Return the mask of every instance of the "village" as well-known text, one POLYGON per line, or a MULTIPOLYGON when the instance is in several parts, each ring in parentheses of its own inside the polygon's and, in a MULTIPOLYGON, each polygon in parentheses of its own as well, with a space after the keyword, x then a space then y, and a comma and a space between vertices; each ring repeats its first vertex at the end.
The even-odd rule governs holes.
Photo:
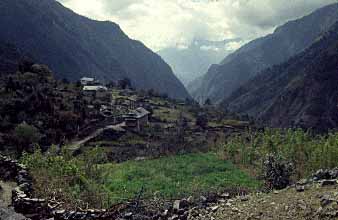
POLYGON ((104 85, 94 78, 88 77, 84 77, 79 80, 82 90, 82 98, 86 104, 85 108, 86 114, 92 118, 90 123, 83 128, 79 128, 77 137, 65 144, 65 148, 71 151, 74 155, 78 155, 94 147, 100 147, 105 150, 110 160, 120 162, 132 159, 137 160, 181 153, 200 151, 208 151, 213 147, 222 142, 226 136, 245 129, 250 123, 243 121, 227 120, 227 117, 233 119, 233 115, 228 117, 226 113, 218 111, 211 106, 208 108, 202 108, 197 104, 188 100, 184 101, 170 99, 165 95, 156 94, 154 91, 137 91, 131 87, 131 83, 128 79, 124 79, 104 85))

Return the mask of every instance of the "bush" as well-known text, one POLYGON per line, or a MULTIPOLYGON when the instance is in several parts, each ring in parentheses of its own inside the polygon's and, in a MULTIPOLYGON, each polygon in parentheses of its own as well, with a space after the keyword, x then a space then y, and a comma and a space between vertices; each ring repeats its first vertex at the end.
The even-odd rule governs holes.
POLYGON ((14 137, 16 138, 18 150, 19 153, 22 153, 23 150, 28 150, 30 145, 33 144, 37 144, 39 141, 41 137, 41 135, 38 130, 38 129, 33 126, 29 125, 26 123, 22 123, 18 125, 17 126, 14 131, 14 137))
POLYGON ((107 193, 102 186, 102 177, 102 170, 99 164, 105 161, 105 157, 101 149, 95 148, 87 152, 81 158, 75 158, 63 151, 61 155, 56 155, 56 151, 53 146, 48 153, 44 154, 39 150, 37 150, 32 154, 24 153, 21 159, 21 162, 28 167, 34 178, 34 188, 37 197, 52 199, 56 198, 58 200, 65 203, 68 206, 72 208, 85 208, 89 206, 93 208, 102 208, 108 203, 106 198, 102 198, 102 195, 107 195, 107 193))
POLYGON ((338 133, 332 133, 322 136, 314 136, 309 133, 299 129, 295 130, 291 129, 267 129, 264 131, 248 131, 243 134, 233 136, 227 140, 222 149, 223 156, 237 164, 240 164, 254 169, 258 171, 262 169, 262 159, 267 155, 272 154, 281 158, 286 158, 294 165, 296 178, 301 178, 311 174, 319 169, 333 168, 338 165, 338 133))
POLYGON ((290 178, 293 173, 293 165, 285 160, 272 154, 271 154, 266 157, 266 158, 263 163, 263 179, 265 180, 266 186, 270 189, 277 189, 279 190, 287 187, 290 183, 290 178))

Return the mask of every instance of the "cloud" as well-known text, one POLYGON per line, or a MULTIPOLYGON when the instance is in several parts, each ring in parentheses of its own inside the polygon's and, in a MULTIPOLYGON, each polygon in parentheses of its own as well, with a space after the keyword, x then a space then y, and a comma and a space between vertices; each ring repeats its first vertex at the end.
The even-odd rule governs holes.
MULTIPOLYGON (((274 0, 59 0, 61 3, 79 13, 100 20, 110 20, 119 24, 126 33, 132 38, 140 40, 155 51, 170 46, 176 46, 181 47, 189 44, 195 39, 222 40, 232 38, 242 38, 244 42, 266 34, 272 32, 275 27, 289 20, 303 16, 318 8, 331 3, 336 2, 336 0, 292 0, 288 1, 274 0)), ((233 48, 237 48, 241 45, 237 42, 230 45, 233 48)))

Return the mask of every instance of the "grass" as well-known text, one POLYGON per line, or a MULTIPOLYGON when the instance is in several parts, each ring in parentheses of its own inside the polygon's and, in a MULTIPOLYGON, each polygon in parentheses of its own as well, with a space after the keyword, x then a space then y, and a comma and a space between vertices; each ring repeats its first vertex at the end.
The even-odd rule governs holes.
POLYGON ((254 189, 260 186, 259 182, 237 168, 231 163, 218 158, 215 153, 197 153, 195 154, 181 155, 145 161, 131 161, 120 164, 108 164, 104 165, 105 175, 105 186, 110 192, 112 198, 133 198, 143 187, 145 197, 151 197, 156 196, 173 199, 198 193, 204 193, 211 192, 226 188, 239 187, 254 189))
POLYGON ((214 153, 199 153, 173 156, 150 160, 140 161, 130 161, 119 164, 105 163, 106 159, 102 148, 96 148, 87 151, 79 157, 73 158, 65 152, 61 155, 55 155, 52 151, 47 154, 43 154, 38 150, 33 154, 24 154, 21 162, 28 167, 34 179, 34 187, 35 197, 50 199, 55 197, 65 204, 65 208, 85 207, 98 208, 108 208, 117 203, 134 199, 143 187, 142 199, 148 199, 159 198, 165 201, 174 199, 220 191, 227 189, 255 189, 261 186, 260 182, 251 177, 229 162, 222 160, 214 153))

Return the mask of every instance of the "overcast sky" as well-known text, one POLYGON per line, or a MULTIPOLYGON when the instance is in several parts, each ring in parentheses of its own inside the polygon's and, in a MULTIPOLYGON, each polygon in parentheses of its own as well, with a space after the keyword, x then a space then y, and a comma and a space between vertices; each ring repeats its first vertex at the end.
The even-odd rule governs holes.
MULTIPOLYGON (((272 32, 275 27, 289 20, 303 16, 320 7, 338 1, 336 0, 57 0, 78 13, 97 20, 110 20, 119 24, 123 30, 132 38, 142 41, 147 46, 156 51, 171 46, 183 46, 188 44, 195 38, 201 38, 211 40, 220 40, 232 38, 242 38, 244 42, 266 34, 272 32)), ((235 49, 240 44, 234 43, 232 45, 235 49)))

